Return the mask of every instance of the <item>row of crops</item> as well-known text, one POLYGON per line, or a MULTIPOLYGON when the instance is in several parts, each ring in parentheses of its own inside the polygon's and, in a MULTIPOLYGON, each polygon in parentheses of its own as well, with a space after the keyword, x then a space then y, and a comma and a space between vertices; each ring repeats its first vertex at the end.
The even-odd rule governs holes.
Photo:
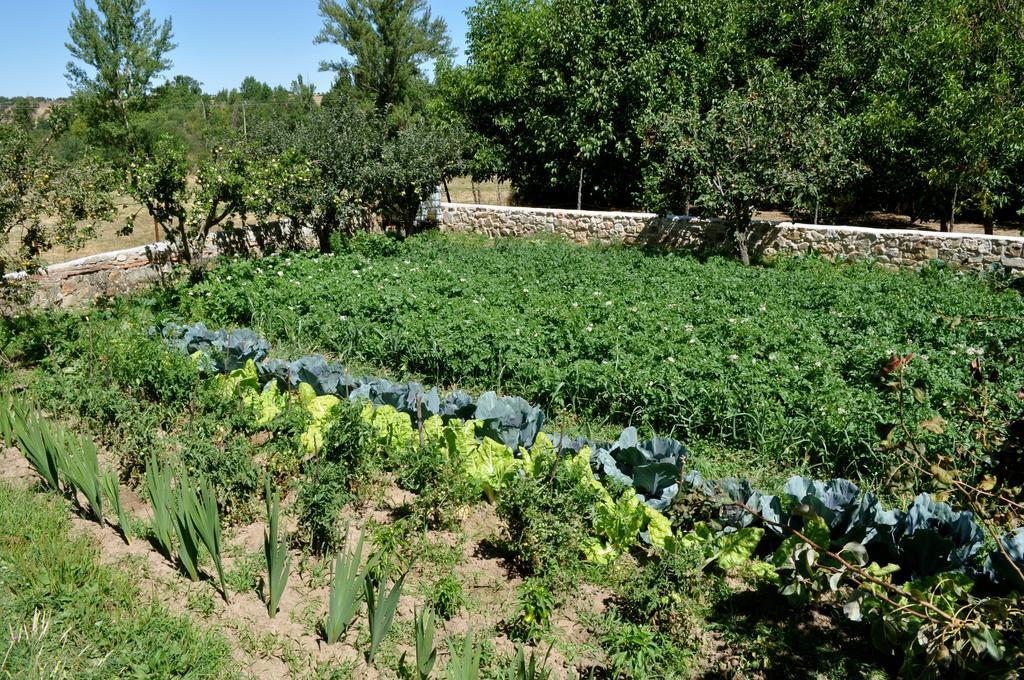
POLYGON ((220 327, 249 326, 295 356, 320 352, 372 373, 483 392, 496 389, 542 406, 552 419, 582 422, 594 438, 611 438, 607 431, 629 425, 681 439, 693 451, 724 447, 744 457, 746 468, 812 468, 817 476, 862 479, 884 486, 895 457, 881 442, 905 440, 896 420, 899 393, 882 387, 884 365, 894 356, 915 355, 905 368, 905 419, 913 424, 940 416, 944 421, 919 436, 930 448, 958 450, 964 459, 993 455, 994 432, 1021 413, 1018 393, 1024 377, 1019 348, 1024 345, 1024 305, 1019 294, 931 265, 920 273, 883 271, 865 264, 837 266, 808 257, 763 268, 744 268, 733 262, 619 248, 582 248, 566 243, 509 239, 492 242, 437 236, 395 241, 366 237, 360 251, 321 257, 298 255, 224 262, 201 285, 182 289, 173 303, 178 316, 220 327))
MULTIPOLYGON (((628 428, 616 442, 597 442, 582 438, 553 437, 543 431, 544 412, 519 397, 499 397, 493 391, 475 399, 464 391, 441 395, 436 388, 428 390, 418 383, 396 383, 382 379, 352 376, 340 365, 317 355, 290 361, 269 358, 270 344, 248 329, 210 331, 205 325, 185 326, 166 324, 155 330, 167 343, 193 356, 208 372, 219 372, 231 389, 242 389, 258 418, 269 419, 268 411, 290 391, 315 393, 310 410, 329 415, 331 399, 368 403, 366 416, 389 445, 404 446, 421 436, 421 443, 444 442, 464 455, 468 472, 490 498, 498 494, 510 474, 544 474, 554 460, 587 465, 605 492, 609 521, 594 527, 601 540, 590 556, 605 559, 630 548, 640 539, 666 550, 676 541, 708 540, 713 551, 725 544, 745 557, 773 552, 778 567, 797 542, 792 531, 818 536, 817 545, 833 552, 854 554, 863 562, 896 567, 901 581, 924 579, 945 573, 955 573, 975 582, 977 588, 997 592, 1024 591, 1024 528, 1001 537, 998 545, 986 545, 987 534, 970 511, 959 511, 922 493, 905 509, 884 507, 877 496, 842 478, 822 482, 794 476, 777 496, 756 490, 745 480, 706 481, 695 470, 683 475, 687 449, 678 441, 661 437, 639 442, 635 428, 628 428), (723 500, 717 513, 715 531, 703 525, 685 535, 674 535, 664 512, 678 495, 695 492, 723 500), (618 498, 607 490, 625 489, 618 498)), ((313 420, 312 428, 330 427, 328 417, 313 420)), ((319 434, 305 438, 314 448, 319 434)))

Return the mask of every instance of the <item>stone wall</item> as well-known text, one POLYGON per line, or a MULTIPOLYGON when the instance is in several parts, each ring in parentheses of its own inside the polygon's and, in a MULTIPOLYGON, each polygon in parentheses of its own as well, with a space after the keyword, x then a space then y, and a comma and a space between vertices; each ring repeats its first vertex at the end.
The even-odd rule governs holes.
MULTIPOLYGON (((39 307, 71 307, 103 298, 110 298, 159 280, 170 272, 174 261, 172 249, 166 241, 147 245, 90 256, 46 267, 42 272, 28 277, 22 273, 7 275, 13 279, 28 279, 33 291, 31 305, 39 307)), ((300 249, 314 246, 315 240, 307 230, 292 231, 287 221, 258 227, 228 229, 212 234, 203 256, 210 258, 220 255, 232 256, 257 255, 281 249, 300 249)))
MULTIPOLYGON (((912 267, 938 258, 956 268, 983 271, 994 265, 1002 265, 1018 275, 1024 275, 1024 238, 957 233, 878 229, 864 227, 812 225, 787 222, 755 222, 750 243, 751 252, 767 258, 781 254, 816 253, 833 260, 868 258, 890 267, 912 267)), ((443 231, 477 233, 493 237, 548 234, 566 238, 579 243, 629 243, 695 251, 719 251, 732 249, 724 223, 718 220, 679 216, 660 216, 650 213, 606 212, 544 209, 443 203, 440 207, 440 227, 443 231)))

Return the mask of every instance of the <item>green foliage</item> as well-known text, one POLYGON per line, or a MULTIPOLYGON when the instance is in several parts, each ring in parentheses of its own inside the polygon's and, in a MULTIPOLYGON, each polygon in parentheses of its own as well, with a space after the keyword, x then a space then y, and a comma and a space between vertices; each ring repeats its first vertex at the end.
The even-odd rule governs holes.
POLYGON ((415 667, 408 667, 405 661, 406 655, 404 652, 399 660, 399 674, 404 678, 419 680, 427 680, 436 662, 436 650, 434 646, 434 614, 432 609, 428 608, 418 613, 414 610, 415 632, 415 646, 416 662, 415 667))
POLYGON ((803 191, 817 195, 824 185, 842 188, 856 178, 854 162, 835 154, 843 148, 843 131, 827 123, 829 113, 819 109, 805 91, 785 73, 762 65, 751 77, 745 89, 728 91, 703 115, 678 128, 674 139, 668 142, 670 152, 680 157, 668 167, 675 175, 681 167, 691 169, 686 191, 698 205, 711 213, 729 216, 741 259, 746 265, 750 263, 748 244, 750 223, 757 206, 787 204, 803 191))
POLYGON ((496 509, 498 516, 505 522, 511 555, 514 555, 515 564, 524 574, 569 573, 579 566, 579 559, 591 541, 589 534, 597 495, 593 488, 583 482, 577 472, 569 466, 558 466, 554 475, 549 478, 513 475, 502 490, 496 509))
POLYGON ((322 62, 321 70, 335 70, 338 75, 334 88, 344 97, 353 96, 371 106, 377 111, 391 115, 400 120, 424 111, 428 82, 421 68, 427 62, 454 57, 444 19, 432 17, 428 4, 423 0, 351 0, 343 5, 335 0, 320 0, 319 11, 324 20, 324 27, 316 38, 316 43, 332 43, 342 48, 352 59, 347 62, 322 62))
POLYGON ((460 649, 452 648, 448 665, 446 671, 449 680, 481 680, 481 670, 482 644, 474 640, 474 634, 471 627, 464 638, 460 649))
POLYGON ((704 211, 737 218, 736 195, 749 197, 762 209, 777 207, 805 216, 884 209, 952 224, 958 211, 968 211, 990 231, 996 219, 1014 219, 1024 201, 1019 175, 1024 147, 1020 89, 1012 86, 1024 73, 1019 6, 975 0, 931 0, 895 5, 887 0, 793 0, 765 3, 735 0, 714 3, 571 0, 481 0, 468 11, 467 66, 439 68, 439 82, 447 110, 464 119, 474 140, 473 175, 510 178, 521 198, 534 205, 575 205, 579 191, 585 207, 642 207, 683 212, 700 196, 704 211), (785 120, 769 112, 783 102, 791 117, 785 120), (765 82, 765 66, 775 73, 765 82))
POLYGON ((567 411, 582 422, 636 425, 646 431, 669 432, 695 449, 704 441, 736 452, 736 459, 786 469, 805 464, 820 466, 821 474, 885 480, 896 460, 880 440, 903 438, 892 417, 898 410, 898 395, 877 385, 893 350, 918 356, 908 368, 907 384, 919 384, 924 401, 906 400, 907 421, 920 422, 939 414, 947 424, 943 434, 924 433, 928 445, 956 447, 966 459, 981 455, 999 426, 975 418, 979 404, 970 363, 981 351, 988 371, 998 371, 998 381, 986 384, 992 417, 1003 425, 1020 412, 1016 392, 1024 378, 1013 348, 1024 343, 1020 325, 1008 320, 1024 314, 1019 294, 994 291, 973 277, 944 270, 891 273, 864 264, 837 266, 810 258, 783 261, 751 271, 729 262, 546 242, 501 241, 486 245, 471 240, 438 237, 407 239, 399 255, 367 261, 350 257, 277 259, 260 263, 238 262, 221 269, 189 299, 188 314, 221 325, 249 324, 273 342, 293 338, 300 327, 302 341, 347 358, 410 373, 429 383, 519 394, 556 416, 567 411), (280 281, 305 281, 301 289, 280 281))
POLYGON ((369 474, 376 450, 376 444, 370 435, 370 430, 360 417, 358 408, 346 402, 341 402, 331 413, 330 426, 327 430, 323 446, 304 466, 304 477, 300 480, 296 506, 298 516, 297 537, 300 543, 310 546, 315 552, 321 553, 334 550, 339 543, 338 523, 341 509, 354 495, 360 484, 369 474))
POLYGON ((532 578, 525 580, 518 590, 517 597, 517 612, 514 619, 509 627, 509 633, 511 638, 525 642, 534 642, 549 629, 551 616, 557 605, 556 600, 550 589, 550 584, 542 578, 532 578))
POLYGON ((459 614, 466 605, 466 598, 462 583, 454 574, 445 574, 439 578, 431 585, 428 595, 428 599, 431 609, 444 620, 450 620, 459 614))
POLYGON ((367 573, 363 576, 363 581, 367 611, 368 626, 370 633, 370 646, 366 653, 367 663, 372 665, 377 650, 390 629, 399 601, 406 574, 402 574, 392 585, 390 590, 387 590, 387 580, 386 576, 379 580, 372 578, 371 574, 367 573))
POLYGON ((82 437, 66 431, 57 435, 63 442, 57 445, 65 448, 62 458, 62 476, 70 483, 72 492, 77 491, 86 497, 92 517, 101 524, 103 524, 102 483, 96 446, 89 437, 82 437))
POLYGON ((87 115, 92 131, 109 150, 113 151, 120 145, 127 146, 119 154, 133 148, 137 141, 130 122, 131 113, 141 108, 153 88, 153 79, 172 65, 166 53, 174 49, 171 18, 165 19, 159 26, 145 7, 145 0, 96 0, 97 11, 92 9, 85 0, 76 0, 69 28, 69 41, 66 45, 74 61, 68 62, 66 75, 87 115))
POLYGON ((543 658, 539 658, 536 650, 530 652, 528 657, 524 651, 523 647, 519 645, 514 659, 507 673, 508 680, 547 680, 552 677, 552 671, 545 666, 551 649, 549 645, 547 652, 543 658))
POLYGON ((601 638, 601 645, 608 658, 610 668, 615 677, 638 678, 648 677, 649 673, 663 661, 664 648, 660 645, 655 631, 650 626, 628 622, 623 622, 612 616, 606 619, 601 638))
POLYGON ((114 470, 104 470, 101 476, 101 481, 103 493, 114 510, 118 521, 118 527, 127 545, 131 543, 131 530, 128 519, 128 514, 121 501, 120 488, 120 481, 118 473, 114 470))
POLYGON ((0 676, 13 678, 46 677, 104 678, 117 677, 233 677, 230 648, 223 638, 191 623, 187 618, 172 615, 159 601, 140 591, 130 574, 102 565, 97 547, 84 537, 71 535, 65 505, 46 496, 0 483, 0 616, 9 635, 0 644, 0 676))
POLYGON ((190 162, 186 149, 169 137, 163 137, 155 145, 153 151, 131 162, 128 169, 128 192, 146 208, 152 218, 160 225, 176 256, 187 265, 192 279, 199 280, 205 273, 207 259, 205 251, 211 231, 219 226, 231 226, 230 218, 234 216, 244 217, 250 206, 250 196, 257 192, 250 151, 240 141, 213 148, 208 160, 190 162))
POLYGON ((52 491, 61 491, 60 483, 61 471, 67 468, 64 458, 66 453, 61 440, 62 433, 53 430, 44 418, 39 414, 22 405, 20 413, 17 405, 14 405, 13 433, 20 449, 34 470, 52 491))
POLYGON ((152 537, 159 551, 170 560, 174 552, 174 545, 172 534, 175 530, 177 510, 172 484, 172 470, 168 467, 160 464, 152 453, 145 472, 144 490, 149 500, 152 514, 152 520, 150 526, 152 537))
POLYGON ((281 597, 286 587, 289 574, 290 560, 287 537, 281 534, 279 525, 280 509, 280 495, 276 488, 272 490, 270 476, 265 476, 265 493, 267 516, 267 525, 264 535, 264 550, 267 568, 267 602, 268 614, 272 618, 276 615, 281 597))
MULTIPOLYGON (((371 566, 361 567, 364 536, 361 530, 351 553, 346 550, 340 551, 335 555, 334 566, 329 595, 329 610, 324 625, 325 638, 328 644, 334 644, 345 632, 351 624, 360 605, 363 592, 366 572, 371 566)), ((347 543, 348 531, 343 542, 347 543)))
POLYGON ((4 275, 22 271, 35 274, 43 264, 40 256, 56 247, 78 248, 91 236, 98 221, 113 219, 114 209, 111 195, 112 177, 109 171, 90 159, 84 158, 74 163, 61 163, 54 159, 43 145, 36 144, 20 127, 0 123, 0 302, 4 302, 4 314, 10 313, 5 302, 23 302, 29 292, 24 281, 8 279, 4 275))
POLYGON ((222 530, 216 496, 209 481, 201 477, 198 484, 198 494, 189 497, 190 510, 192 525, 213 561, 225 600, 227 599, 227 593, 222 556, 222 530))

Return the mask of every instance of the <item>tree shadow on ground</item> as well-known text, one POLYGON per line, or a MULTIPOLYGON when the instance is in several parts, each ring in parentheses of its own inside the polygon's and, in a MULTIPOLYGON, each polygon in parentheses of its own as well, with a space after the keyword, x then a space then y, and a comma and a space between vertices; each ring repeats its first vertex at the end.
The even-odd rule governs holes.
POLYGON ((718 646, 709 670, 700 677, 709 678, 759 677, 764 678, 841 678, 848 679, 895 677, 898 665, 895 659, 875 649, 868 636, 866 627, 846 620, 839 607, 793 607, 773 589, 763 589, 735 592, 719 601, 707 617, 718 646))

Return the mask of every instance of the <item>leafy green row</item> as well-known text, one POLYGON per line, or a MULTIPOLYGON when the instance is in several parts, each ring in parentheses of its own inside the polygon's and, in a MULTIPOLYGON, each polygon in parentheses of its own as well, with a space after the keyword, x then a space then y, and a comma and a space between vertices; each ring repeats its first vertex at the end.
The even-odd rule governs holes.
POLYGON ((250 326, 278 346, 314 347, 352 364, 367 363, 422 377, 434 384, 517 394, 551 413, 568 412, 591 424, 634 425, 688 442, 724 445, 773 465, 796 466, 808 461, 824 475, 886 479, 893 459, 884 446, 898 407, 895 394, 879 387, 883 367, 892 355, 916 354, 905 376, 916 396, 906 404, 906 418, 914 423, 942 416, 943 422, 924 437, 934 446, 956 446, 966 457, 985 449, 987 424, 970 415, 979 408, 977 390, 985 389, 995 429, 1020 413, 1016 393, 1024 380, 1018 349, 1024 345, 1024 300, 1012 291, 999 291, 977 278, 930 266, 919 272, 887 272, 866 264, 838 265, 806 258, 746 269, 730 261, 645 253, 636 249, 598 249, 557 242, 504 240, 486 242, 440 236, 408 239, 391 255, 314 257, 299 255, 223 263, 203 284, 180 290, 178 314, 220 326, 250 326))

